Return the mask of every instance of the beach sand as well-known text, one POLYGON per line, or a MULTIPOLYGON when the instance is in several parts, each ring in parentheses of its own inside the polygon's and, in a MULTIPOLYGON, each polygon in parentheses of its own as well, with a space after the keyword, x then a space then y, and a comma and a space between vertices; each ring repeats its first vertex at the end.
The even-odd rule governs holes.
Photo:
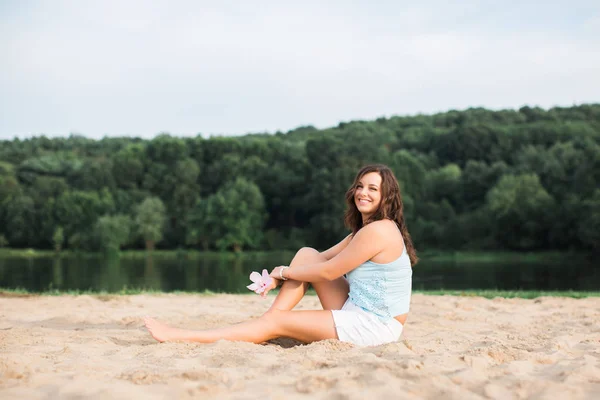
MULTIPOLYGON (((0 297, 0 399, 84 398, 89 399, 164 399, 207 398, 230 399, 388 399, 482 399, 600 399, 600 298, 579 299, 542 297, 536 300, 445 296, 413 295, 411 311, 402 338, 396 343, 363 349, 334 339, 305 345, 283 338, 264 345, 221 341, 213 344, 157 343, 143 327, 141 318, 147 314, 174 326, 200 329, 221 326, 260 316, 268 307, 273 298, 265 300, 253 295, 196 295, 14 296, 5 294, 0 297)), ((308 296, 299 304, 298 309, 320 309, 317 296, 308 296)))

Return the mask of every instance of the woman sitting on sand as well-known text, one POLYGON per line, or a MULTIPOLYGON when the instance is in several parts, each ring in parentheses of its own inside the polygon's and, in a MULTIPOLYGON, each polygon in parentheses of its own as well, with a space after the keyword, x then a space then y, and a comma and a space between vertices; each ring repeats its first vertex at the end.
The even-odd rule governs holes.
POLYGON ((283 283, 282 287, 269 310, 259 318, 227 327, 197 331, 173 328, 150 318, 145 318, 145 324, 152 336, 159 341, 189 341, 206 343, 224 340, 260 343, 279 337, 289 337, 305 342, 334 339, 365 346, 373 346, 396 341, 400 336, 409 311, 412 282, 412 267, 418 260, 403 216, 403 205, 398 182, 390 169, 383 165, 369 165, 359 171, 353 184, 346 194, 347 210, 345 214, 345 224, 352 230, 351 234, 335 246, 321 253, 311 248, 303 248, 298 251, 289 266, 277 266, 271 273, 274 282, 263 294, 283 283), (309 283, 313 285, 324 310, 303 310, 291 311, 301 299, 307 290, 309 283))

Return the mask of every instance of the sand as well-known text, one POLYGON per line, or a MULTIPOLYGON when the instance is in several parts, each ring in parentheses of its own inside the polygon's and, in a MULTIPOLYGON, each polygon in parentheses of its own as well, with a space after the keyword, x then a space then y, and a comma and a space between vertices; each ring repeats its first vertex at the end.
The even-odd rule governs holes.
MULTIPOLYGON (((272 302, 253 295, 163 295, 123 296, 0 296, 0 399, 50 399, 60 398, 113 399, 175 399, 198 398, 238 399, 388 399, 481 399, 600 399, 600 298, 577 299, 544 297, 535 300, 469 297, 413 295, 411 312, 402 337, 397 343, 363 348, 333 340, 304 345, 286 338, 262 345, 221 341, 213 344, 157 343, 142 326, 141 316, 150 315, 175 326, 199 329, 234 323, 261 315, 272 302)), ((318 309, 316 296, 308 296, 298 305, 299 309, 318 309)))

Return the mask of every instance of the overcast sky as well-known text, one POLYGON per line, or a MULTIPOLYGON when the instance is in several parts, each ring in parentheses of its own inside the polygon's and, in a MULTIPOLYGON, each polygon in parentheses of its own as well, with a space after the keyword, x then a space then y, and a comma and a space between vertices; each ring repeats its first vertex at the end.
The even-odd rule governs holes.
POLYGON ((600 1, 420 1, 222 1, 131 1, 125 0, 57 1, 0 0, 0 140, 41 135, 63 137, 75 132, 89 137, 118 136, 153 137, 161 131, 181 136, 287 131, 306 124, 322 128, 351 120, 435 112, 481 106, 492 109, 518 108, 524 105, 547 107, 600 102, 600 1))

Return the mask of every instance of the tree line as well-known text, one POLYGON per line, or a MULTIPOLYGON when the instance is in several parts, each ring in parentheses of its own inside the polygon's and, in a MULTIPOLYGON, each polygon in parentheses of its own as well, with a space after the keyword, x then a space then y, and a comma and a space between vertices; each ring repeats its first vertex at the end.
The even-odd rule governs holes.
POLYGON ((368 121, 353 121, 323 130, 306 125, 285 133, 247 135, 239 137, 182 138, 163 133, 148 141, 137 138, 105 138, 97 141, 76 135, 65 138, 38 137, 0 141, 0 247, 55 249, 67 248, 87 251, 127 248, 189 248, 231 250, 254 249, 293 249, 307 245, 323 249, 348 234, 343 225, 344 194, 358 169, 366 163, 385 163, 392 168, 401 184, 408 226, 418 249, 599 250, 600 243, 600 103, 545 110, 526 106, 518 110, 491 111, 479 108, 428 115, 399 116, 368 121))

